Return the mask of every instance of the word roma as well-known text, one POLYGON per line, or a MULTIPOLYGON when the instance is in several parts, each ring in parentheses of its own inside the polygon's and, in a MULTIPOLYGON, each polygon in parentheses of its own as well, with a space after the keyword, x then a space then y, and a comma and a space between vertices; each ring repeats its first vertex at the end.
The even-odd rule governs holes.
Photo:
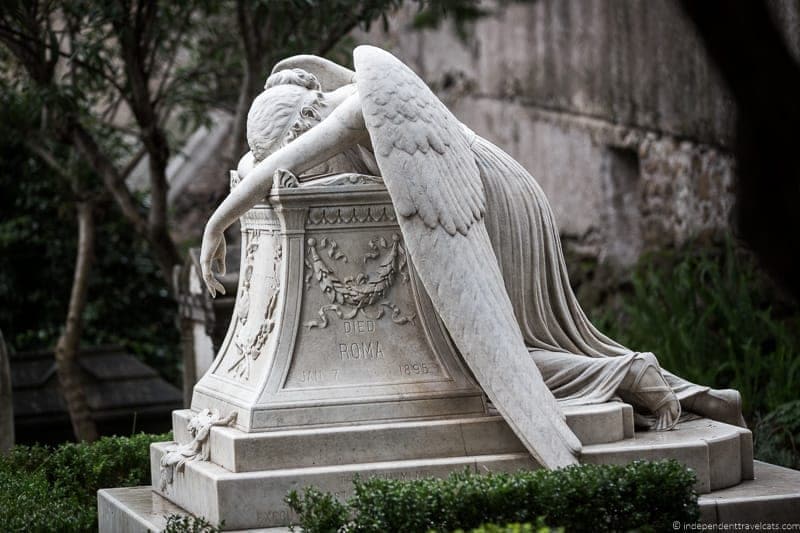
POLYGON ((339 356, 340 360, 370 360, 385 359, 385 357, 379 341, 352 343, 341 343, 338 345, 339 349, 339 356))

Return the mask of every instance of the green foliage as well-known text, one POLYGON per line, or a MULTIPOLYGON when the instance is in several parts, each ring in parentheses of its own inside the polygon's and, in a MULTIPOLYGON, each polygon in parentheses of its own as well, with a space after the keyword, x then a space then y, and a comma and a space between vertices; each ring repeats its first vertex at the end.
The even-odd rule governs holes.
POLYGON ((299 527, 305 532, 336 533, 342 525, 346 523, 349 515, 348 506, 336 499, 331 493, 322 492, 312 487, 305 487, 302 497, 295 491, 291 491, 285 500, 289 505, 300 517, 299 527))
POLYGON ((3 530, 11 532, 84 531, 92 530, 92 523, 96 518, 83 510, 78 497, 69 494, 61 488, 54 488, 40 472, 33 472, 24 476, 0 468, 0 521, 3 525, 3 530))
POLYGON ((529 2, 533 0, 498 0, 493 8, 488 7, 487 3, 480 0, 419 0, 417 4, 418 9, 412 21, 412 26, 417 29, 426 29, 437 28, 446 20, 451 20, 456 34, 465 41, 468 37, 469 25, 491 14, 499 7, 501 8, 508 4, 529 2))
POLYGON ((218 527, 214 526, 203 517, 185 516, 173 514, 168 516, 166 526, 162 533, 219 533, 223 524, 218 527))
POLYGON ((674 461, 654 462, 636 462, 626 466, 584 465, 558 470, 521 471, 515 474, 496 474, 482 475, 466 472, 451 474, 447 479, 391 480, 374 478, 354 481, 354 494, 345 504, 335 503, 333 496, 311 489, 300 496, 294 492, 287 497, 287 502, 300 517, 300 524, 306 532, 332 532, 344 526, 346 531, 357 532, 402 531, 406 532, 445 531, 474 528, 489 523, 497 524, 535 522, 542 516, 544 521, 535 523, 581 531, 625 531, 638 528, 669 529, 674 519, 684 522, 695 521, 699 513, 694 485, 695 474, 674 461))
POLYGON ((645 256, 633 276, 633 292, 624 299, 622 318, 611 320, 608 313, 602 323, 613 338, 634 349, 654 351, 663 367, 691 381, 720 388, 734 387, 743 394, 745 418, 752 421, 757 412, 762 415, 795 398, 800 387, 800 330, 800 310, 787 304, 785 309, 774 311, 775 294, 760 275, 751 258, 728 241, 723 246, 692 251, 691 245, 681 250, 645 256))
POLYGON ((757 420, 754 431, 755 448, 759 459, 768 462, 800 470, 800 399, 784 404, 771 411, 765 416, 757 420))
POLYGON ((6 457, 0 457, 0 523, 5 531, 95 531, 97 523, 96 491, 103 488, 149 484, 149 446, 151 442, 171 440, 171 434, 157 435, 138 434, 131 437, 104 437, 94 443, 65 444, 54 449, 42 446, 16 446, 6 457))
MULTIPOLYGON (((52 348, 64 323, 74 267, 77 235, 73 194, 68 184, 32 155, 28 145, 12 126, 37 107, 39 100, 35 95, 16 92, 4 85, 0 85, 0 254, 4 259, 0 274, 0 326, 10 346, 16 351, 52 348)), ((84 319, 83 344, 122 344, 159 370, 173 382, 178 382, 178 332, 175 326, 175 305, 145 243, 138 237, 115 208, 105 203, 96 212, 97 229, 95 256, 84 319)))

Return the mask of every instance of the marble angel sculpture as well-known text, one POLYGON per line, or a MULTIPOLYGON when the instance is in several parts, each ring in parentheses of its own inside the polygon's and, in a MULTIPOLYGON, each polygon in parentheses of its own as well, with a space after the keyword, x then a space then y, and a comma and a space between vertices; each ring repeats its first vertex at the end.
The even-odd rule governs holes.
POLYGON ((375 47, 360 46, 354 52, 355 72, 316 56, 298 56, 279 62, 249 112, 247 130, 251 151, 238 164, 241 181, 210 218, 202 241, 201 264, 204 280, 212 295, 223 289, 212 273, 212 264, 225 265, 224 230, 269 193, 276 171, 288 171, 297 175, 334 160, 350 170, 381 175, 390 194, 408 250, 420 278, 462 356, 489 397, 536 459, 546 466, 573 464, 581 446, 567 426, 558 405, 602 403, 618 396, 653 417, 652 429, 663 430, 674 428, 684 410, 732 424, 742 424, 739 392, 698 386, 661 369, 654 354, 630 350, 600 333, 588 320, 570 288, 556 225, 547 198, 533 177, 517 161, 458 121, 420 78, 391 54, 375 47))

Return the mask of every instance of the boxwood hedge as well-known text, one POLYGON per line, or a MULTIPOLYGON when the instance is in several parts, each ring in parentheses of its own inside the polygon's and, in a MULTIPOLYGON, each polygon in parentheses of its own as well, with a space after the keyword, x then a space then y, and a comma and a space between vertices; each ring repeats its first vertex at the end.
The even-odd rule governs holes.
POLYGON ((27 532, 74 532, 95 531, 97 527, 97 505, 96 494, 98 489, 111 487, 145 485, 150 483, 149 464, 149 446, 151 442, 172 440, 171 434, 159 435, 140 434, 130 437, 104 437, 91 444, 68 443, 55 448, 40 446, 17 446, 6 456, 0 456, 0 530, 27 532))
MULTIPOLYGON (((394 480, 375 478, 354 481, 354 495, 342 504, 331 495, 308 487, 302 495, 292 491, 286 501, 299 516, 299 524, 306 533, 324 533, 340 531, 379 533, 391 531, 414 532, 467 530, 487 524, 515 524, 534 523, 537 527, 563 527, 567 531, 591 531, 670 530, 674 521, 695 522, 699 514, 694 473, 676 462, 669 461, 635 462, 625 466, 603 465, 583 465, 557 470, 521 471, 515 474, 477 474, 466 471, 453 474, 444 479, 394 480)), ((486 526, 485 531, 505 531, 497 526, 486 526)), ((521 528, 531 526, 507 526, 521 528)))

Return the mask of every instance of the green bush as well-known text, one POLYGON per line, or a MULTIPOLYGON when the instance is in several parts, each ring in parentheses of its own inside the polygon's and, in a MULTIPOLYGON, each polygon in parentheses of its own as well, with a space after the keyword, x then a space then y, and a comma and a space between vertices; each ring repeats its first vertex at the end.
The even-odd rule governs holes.
POLYGON ((339 501, 330 493, 322 492, 312 487, 307 487, 301 496, 295 491, 291 491, 286 499, 287 503, 300 517, 299 526, 303 532, 337 532, 341 526, 347 522, 349 515, 349 511, 347 505, 339 501))
POLYGON ((598 465, 583 465, 557 470, 522 471, 518 473, 480 475, 468 472, 455 473, 444 479, 426 479, 406 481, 373 478, 354 481, 354 495, 345 503, 337 502, 332 495, 307 488, 302 496, 292 491, 286 501, 299 516, 299 525, 308 533, 332 533, 343 527, 349 532, 422 532, 477 528, 484 524, 508 524, 532 522, 543 516, 542 525, 580 531, 625 531, 644 528, 669 529, 673 521, 696 522, 699 513, 694 485, 696 479, 694 473, 674 461, 636 462, 626 466, 598 465))
POLYGON ((758 458, 764 461, 800 470, 800 399, 783 404, 765 416, 757 420, 754 431, 754 440, 758 458))
POLYGON ((173 514, 168 516, 166 526, 162 533, 220 533, 221 529, 213 525, 202 517, 186 516, 173 514))
POLYGON ((3 531, 65 531, 72 532, 95 531, 97 527, 97 490, 111 487, 145 485, 150 483, 149 462, 149 446, 151 442, 171 440, 171 434, 159 435, 138 434, 131 437, 104 437, 94 443, 65 444, 55 448, 40 446, 16 446, 6 457, 0 457, 0 521, 3 531))
POLYGON ((743 394, 743 413, 755 435, 755 454, 757 458, 792 468, 799 468, 797 444, 800 433, 800 406, 795 402, 800 385, 800 309, 795 302, 790 301, 760 273, 753 259, 729 239, 722 244, 697 248, 691 243, 681 249, 646 255, 640 261, 632 276, 632 290, 621 296, 622 303, 615 309, 596 309, 592 314, 594 321, 613 338, 634 349, 654 351, 664 368, 694 382, 719 388, 735 388, 743 394))

